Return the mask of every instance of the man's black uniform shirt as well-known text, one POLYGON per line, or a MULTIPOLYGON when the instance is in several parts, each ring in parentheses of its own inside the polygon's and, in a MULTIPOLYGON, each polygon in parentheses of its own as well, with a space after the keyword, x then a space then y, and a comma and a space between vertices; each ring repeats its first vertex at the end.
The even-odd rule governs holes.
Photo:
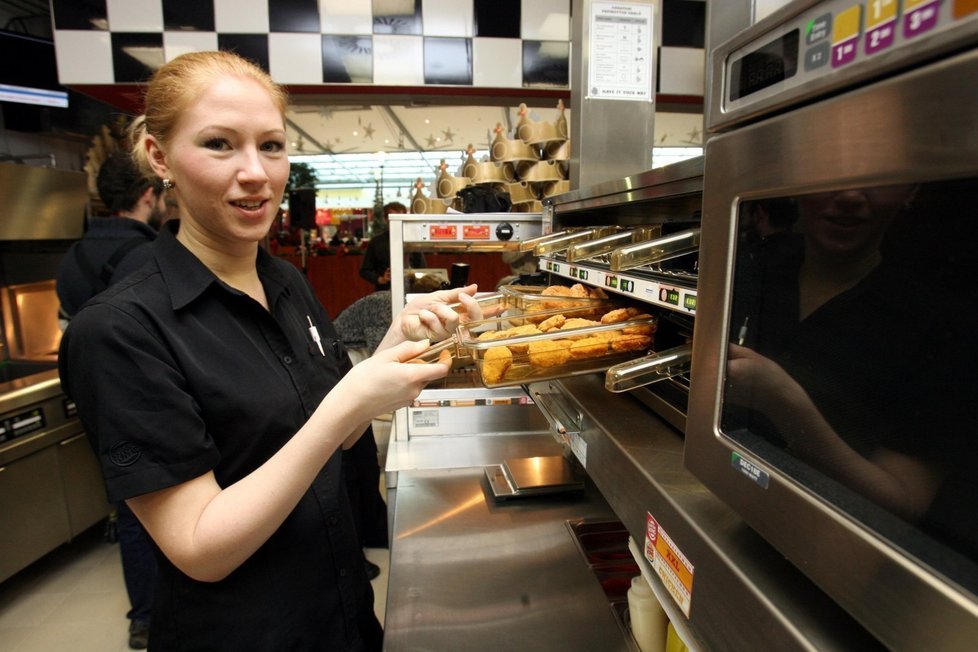
POLYGON ((118 263, 106 285, 111 285, 138 269, 152 257, 152 250, 149 246, 156 237, 156 231, 148 225, 137 220, 116 216, 93 218, 83 238, 72 245, 60 263, 57 278, 57 292, 63 311, 70 316, 74 315, 84 303, 102 289, 94 287, 80 267, 77 257, 79 249, 95 273, 99 273, 116 252, 130 241, 142 237, 146 241, 129 249, 118 263))

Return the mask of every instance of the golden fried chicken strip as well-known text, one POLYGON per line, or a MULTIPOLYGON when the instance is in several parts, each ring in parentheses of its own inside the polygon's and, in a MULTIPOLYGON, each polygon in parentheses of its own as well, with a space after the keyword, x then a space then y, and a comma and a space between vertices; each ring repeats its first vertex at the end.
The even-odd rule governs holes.
POLYGON ((571 355, 569 349, 571 343, 566 340, 544 340, 530 343, 528 349, 529 360, 531 365, 541 367, 549 367, 558 366, 565 363, 569 360, 571 355))
POLYGON ((488 385, 498 384, 502 380, 512 364, 513 360, 512 354, 508 348, 504 346, 499 346, 487 350, 483 359, 481 372, 484 383, 488 385))

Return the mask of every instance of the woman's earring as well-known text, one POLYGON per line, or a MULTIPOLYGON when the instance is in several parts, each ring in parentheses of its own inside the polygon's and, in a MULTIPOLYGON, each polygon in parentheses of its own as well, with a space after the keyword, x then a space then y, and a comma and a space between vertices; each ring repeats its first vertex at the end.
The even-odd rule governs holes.
POLYGON ((169 178, 164 178, 162 181, 163 187, 165 190, 169 190, 173 188, 175 186, 174 185, 173 181, 169 178))

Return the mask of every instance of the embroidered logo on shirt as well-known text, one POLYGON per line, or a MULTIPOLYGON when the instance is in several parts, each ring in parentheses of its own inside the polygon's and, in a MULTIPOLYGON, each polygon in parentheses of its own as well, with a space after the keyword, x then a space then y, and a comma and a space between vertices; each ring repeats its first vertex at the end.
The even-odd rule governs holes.
POLYGON ((132 465, 140 458, 142 452, 139 446, 131 442, 126 441, 122 441, 117 443, 110 449, 109 456, 114 465, 123 467, 132 465))

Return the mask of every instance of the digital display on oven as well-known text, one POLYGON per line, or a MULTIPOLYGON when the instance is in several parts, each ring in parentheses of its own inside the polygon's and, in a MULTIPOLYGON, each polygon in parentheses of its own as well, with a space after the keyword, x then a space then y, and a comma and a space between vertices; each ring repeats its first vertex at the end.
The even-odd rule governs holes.
POLYGON ((738 100, 791 77, 795 75, 797 71, 799 48, 799 30, 795 29, 753 51, 733 62, 729 78, 730 94, 730 101, 738 100))

